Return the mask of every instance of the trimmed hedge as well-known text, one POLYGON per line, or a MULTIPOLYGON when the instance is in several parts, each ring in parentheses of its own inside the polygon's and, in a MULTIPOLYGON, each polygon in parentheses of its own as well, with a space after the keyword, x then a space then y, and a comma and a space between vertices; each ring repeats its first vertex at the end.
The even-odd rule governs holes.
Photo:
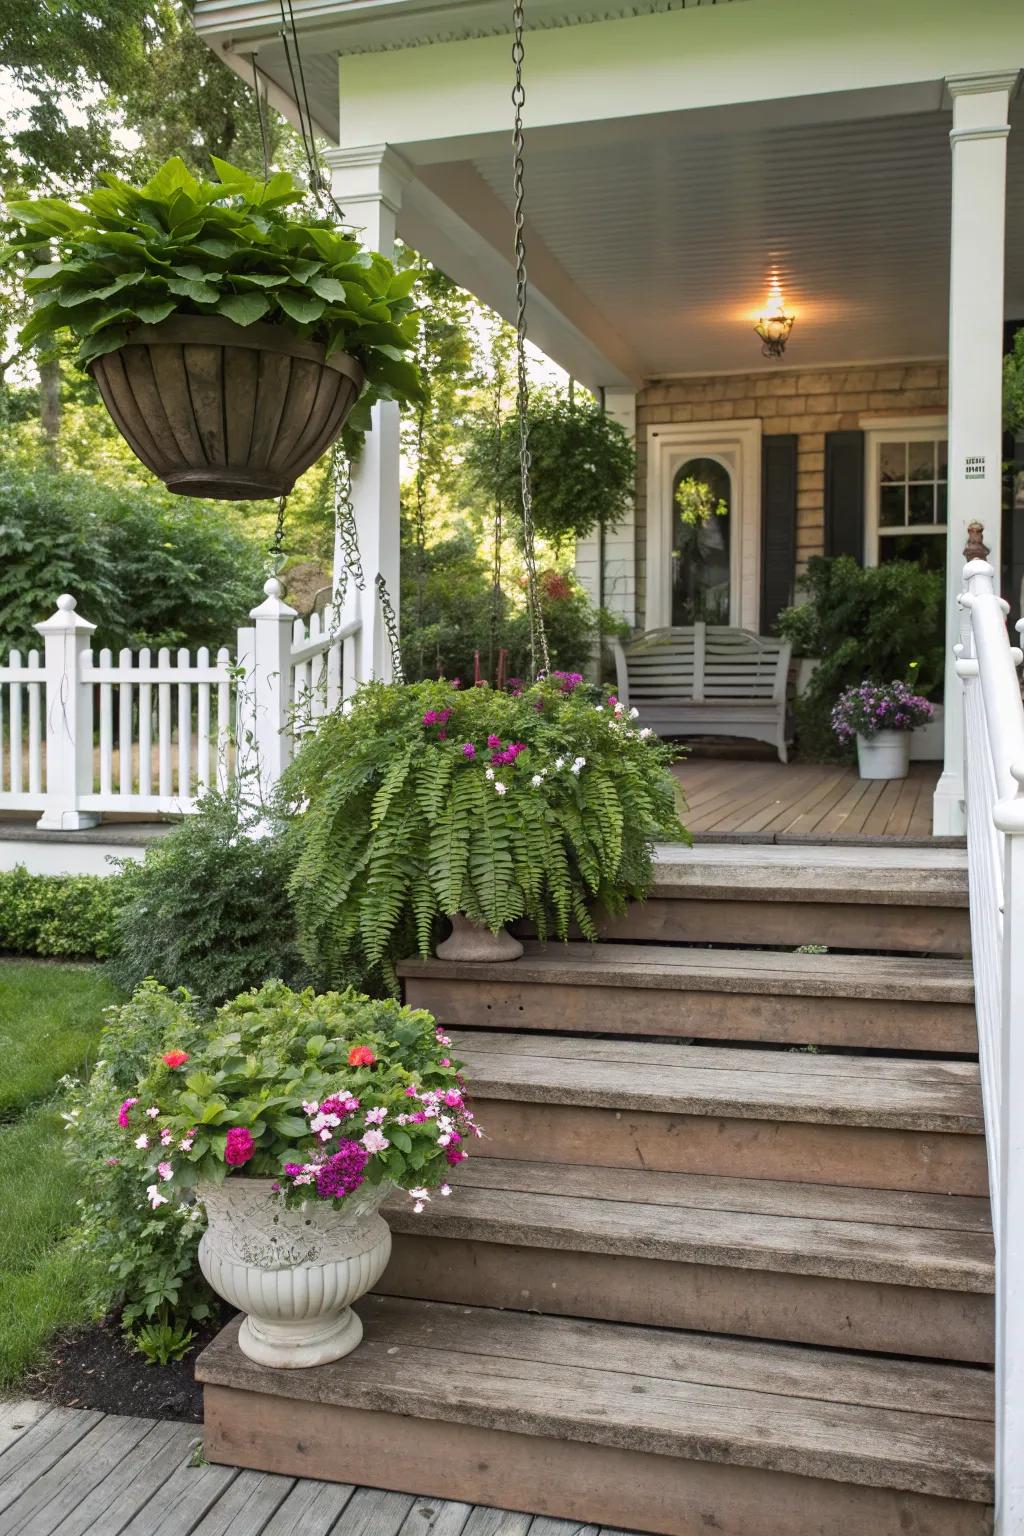
POLYGON ((125 897, 121 876, 79 876, 33 875, 22 865, 10 871, 0 871, 0 951, 45 956, 61 956, 106 959, 113 953, 115 942, 115 916, 125 897))

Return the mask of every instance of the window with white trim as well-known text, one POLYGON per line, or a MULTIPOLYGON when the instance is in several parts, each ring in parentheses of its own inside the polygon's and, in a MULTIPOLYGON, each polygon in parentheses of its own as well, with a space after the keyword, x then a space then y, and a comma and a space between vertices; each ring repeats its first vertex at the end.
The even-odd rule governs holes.
POLYGON ((910 421, 904 426, 871 432, 868 467, 869 505, 869 555, 879 564, 895 559, 912 560, 936 571, 946 568, 948 445, 945 425, 926 428, 910 421))

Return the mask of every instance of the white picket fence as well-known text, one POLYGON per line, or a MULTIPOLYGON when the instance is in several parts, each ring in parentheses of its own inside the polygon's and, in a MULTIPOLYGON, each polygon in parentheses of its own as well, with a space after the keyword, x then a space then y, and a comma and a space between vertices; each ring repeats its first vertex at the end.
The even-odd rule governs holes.
POLYGON ((283 599, 282 584, 273 577, 265 585, 265 601, 251 612, 252 625, 239 629, 235 656, 223 647, 212 660, 208 650, 121 650, 116 659, 108 648, 95 655, 90 644, 96 626, 78 613, 75 597, 62 594, 52 617, 36 625, 44 646, 22 657, 16 650, 0 668, 0 810, 40 811, 39 827, 77 830, 97 824, 105 813, 181 814, 189 812, 211 784, 223 788, 240 772, 250 770, 267 796, 291 757, 297 737, 349 697, 357 685, 359 620, 340 626, 314 613, 307 625, 283 599))
POLYGON ((995 1536, 1018 1536, 1024 1529, 1024 1246, 1024 710, 1016 669, 1022 662, 1021 650, 1011 645, 1006 626, 1007 604, 995 594, 993 567, 980 559, 966 565, 961 605, 966 619, 956 667, 965 690, 965 765, 972 948, 992 1214, 996 1246, 996 1375, 997 1431, 995 1536))

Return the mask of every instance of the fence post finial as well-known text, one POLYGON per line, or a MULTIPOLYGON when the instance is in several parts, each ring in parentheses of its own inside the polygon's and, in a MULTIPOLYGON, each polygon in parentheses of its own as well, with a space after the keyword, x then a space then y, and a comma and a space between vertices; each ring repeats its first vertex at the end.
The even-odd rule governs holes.
POLYGON ((990 551, 983 541, 984 527, 979 521, 973 521, 968 525, 967 534, 967 541, 963 553, 965 561, 980 560, 987 560, 990 551))

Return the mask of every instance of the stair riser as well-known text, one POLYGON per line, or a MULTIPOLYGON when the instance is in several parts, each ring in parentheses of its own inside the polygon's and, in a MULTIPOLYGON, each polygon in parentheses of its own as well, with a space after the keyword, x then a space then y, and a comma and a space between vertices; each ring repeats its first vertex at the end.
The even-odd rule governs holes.
POLYGON ((819 997, 620 986, 524 983, 409 976, 405 982, 406 1001, 411 1007, 429 1009, 444 1026, 532 1030, 660 1037, 738 1040, 767 1043, 839 1045, 889 1050, 971 1054, 978 1050, 973 1006, 967 1004, 839 997, 819 997))
POLYGON ((281 1474, 358 1484, 442 1499, 513 1509, 600 1526, 681 1536, 837 1536, 989 1536, 992 1512, 986 1504, 758 1469, 688 1461, 672 1456, 381 1412, 371 1412, 207 1384, 205 1391, 205 1451, 208 1461, 281 1474))
POLYGON ((813 943, 844 950, 876 950, 912 954, 967 955, 970 951, 970 929, 967 908, 840 903, 697 899, 653 896, 643 903, 633 903, 621 917, 603 917, 598 924, 602 939, 619 942, 647 942, 735 944, 797 947, 813 943))
POLYGON ((989 1365, 993 1358, 993 1304, 990 1296, 816 1276, 495 1243, 394 1233, 391 1261, 377 1289, 381 1294, 600 1320, 989 1365))
POLYGON ((858 1188, 907 1190, 922 1193, 985 1196, 988 1192, 986 1154, 982 1136, 670 1114, 474 1098, 473 1107, 487 1138, 475 1144, 472 1154, 544 1162, 832 1184, 858 1188))

